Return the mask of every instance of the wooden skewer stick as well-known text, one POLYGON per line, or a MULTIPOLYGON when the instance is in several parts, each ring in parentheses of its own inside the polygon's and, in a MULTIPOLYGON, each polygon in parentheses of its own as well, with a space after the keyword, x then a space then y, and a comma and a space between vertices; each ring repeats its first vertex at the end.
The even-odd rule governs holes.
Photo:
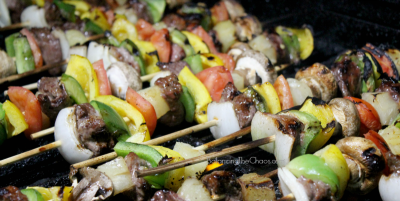
MULTIPOLYGON (((141 144, 150 145, 155 145, 163 143, 183 136, 200 131, 205 129, 216 125, 218 121, 217 120, 213 120, 208 122, 196 125, 170 134, 160 137, 141 143, 141 144)), ((88 167, 102 163, 106 162, 115 158, 118 156, 116 152, 112 152, 107 154, 97 157, 78 163, 72 165, 73 168, 78 169, 84 167, 88 167)))
POLYGON ((275 136, 271 136, 269 137, 250 142, 244 143, 243 144, 224 149, 220 151, 207 154, 196 157, 173 163, 152 168, 145 170, 138 171, 138 177, 142 177, 152 175, 159 174, 176 169, 188 166, 202 162, 211 159, 218 157, 221 157, 227 155, 232 154, 250 149, 269 143, 275 140, 275 136))
POLYGON ((24 22, 12 24, 11 25, 0 28, 0 32, 10 30, 21 28, 28 26, 29 26, 30 22, 28 21, 26 22, 24 22))
POLYGON ((281 201, 291 201, 295 200, 295 198, 293 194, 289 194, 285 196, 278 200, 281 201))
POLYGON ((208 143, 202 145, 195 148, 196 150, 200 150, 204 151, 212 147, 215 147, 242 136, 249 134, 251 131, 251 126, 250 126, 236 132, 218 139, 212 141, 208 143))

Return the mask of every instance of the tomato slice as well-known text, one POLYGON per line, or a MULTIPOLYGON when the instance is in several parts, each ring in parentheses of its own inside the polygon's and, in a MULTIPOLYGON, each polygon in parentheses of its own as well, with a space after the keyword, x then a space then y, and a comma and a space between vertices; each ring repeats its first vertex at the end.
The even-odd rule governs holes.
POLYGON ((216 55, 223 61, 224 65, 225 69, 226 68, 232 73, 235 68, 236 64, 232 56, 229 55, 225 53, 217 53, 216 55))
POLYGON ((126 101, 134 107, 144 116, 150 135, 151 136, 152 136, 156 127, 157 123, 157 118, 155 110, 151 103, 149 102, 138 94, 137 92, 130 88, 128 88, 126 95, 126 101))
POLYGON ((343 97, 353 102, 355 105, 359 113, 360 119, 362 125, 361 126, 360 134, 362 135, 369 130, 377 131, 381 129, 382 127, 380 121, 379 115, 378 114, 372 105, 365 101, 364 100, 353 97, 343 97))
POLYGON ((103 59, 102 59, 98 61, 97 61, 92 64, 97 76, 99 85, 100 95, 112 95, 111 89, 110 85, 104 65, 103 59))
POLYGON ((156 48, 160 61, 165 63, 169 62, 171 53, 171 43, 169 40, 169 33, 168 29, 165 28, 157 31, 152 35, 150 40, 154 47, 156 48))
POLYGON ((29 128, 24 131, 25 136, 29 139, 31 139, 30 136, 32 133, 36 133, 42 129, 42 116, 41 107, 39 102, 35 95, 29 90, 22 87, 9 87, 8 92, 9 97, 12 103, 14 103, 23 114, 26 122, 29 126, 29 128))
POLYGON ((282 110, 285 110, 293 107, 294 105, 293 99, 292 96, 289 85, 287 81, 282 74, 276 80, 273 86, 274 86, 275 89, 278 95, 281 105, 282 110))
POLYGON ((225 87, 229 82, 233 83, 233 79, 230 72, 225 68, 222 66, 215 66, 217 67, 212 67, 204 70, 196 74, 196 76, 204 85, 207 89, 210 94, 213 101, 219 102, 222 92, 225 87))
POLYGON ((214 24, 216 24, 223 21, 229 20, 229 14, 224 2, 222 1, 218 2, 211 8, 211 10, 212 17, 214 24))
POLYGON ((35 62, 35 68, 38 68, 43 66, 43 59, 41 51, 37 43, 35 38, 31 32, 27 29, 25 28, 20 31, 20 33, 25 36, 26 36, 33 54, 35 62))
POLYGON ((201 38, 207 45, 210 50, 210 52, 214 54, 218 53, 218 52, 215 46, 212 37, 201 27, 203 26, 196 26, 191 32, 195 34, 201 38))
POLYGON ((376 132, 372 130, 369 130, 365 135, 364 133, 365 138, 370 140, 378 147, 385 159, 385 168, 383 172, 387 177, 390 173, 390 169, 388 165, 386 157, 386 153, 390 151, 390 149, 387 144, 383 137, 376 132))
POLYGON ((369 43, 367 43, 365 47, 361 48, 364 50, 370 53, 377 61, 381 67, 383 72, 387 74, 390 77, 397 79, 398 77, 394 70, 395 67, 393 62, 388 55, 383 52, 383 51, 369 43))
POLYGON ((136 22, 138 23, 135 25, 139 35, 139 40, 149 41, 151 37, 155 32, 155 30, 152 25, 148 22, 142 19, 140 19, 136 22))

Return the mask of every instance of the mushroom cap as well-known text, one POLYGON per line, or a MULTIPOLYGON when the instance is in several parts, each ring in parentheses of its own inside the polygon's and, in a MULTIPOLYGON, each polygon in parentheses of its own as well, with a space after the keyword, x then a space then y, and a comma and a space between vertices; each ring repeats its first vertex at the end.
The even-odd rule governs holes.
POLYGON ((245 11, 241 4, 234 0, 224 0, 225 5, 228 12, 231 20, 233 21, 238 17, 245 15, 245 11))
POLYGON ((249 41, 254 38, 253 37, 258 35, 262 33, 262 28, 261 24, 258 19, 254 16, 249 14, 246 14, 246 15, 235 18, 236 35, 240 41, 249 41))
POLYGON ((262 83, 267 82, 274 83, 277 77, 277 73, 272 65, 270 61, 265 55, 258 51, 252 50, 248 50, 244 52, 239 56, 239 57, 236 64, 236 70, 245 69, 247 69, 256 71, 257 75, 262 79, 262 83))
POLYGON ((228 55, 232 56, 235 62, 236 62, 238 58, 242 53, 252 49, 247 43, 239 42, 235 42, 228 50, 228 55))
POLYGON ((359 134, 360 124, 360 119, 358 111, 355 105, 349 100, 342 98, 335 98, 330 101, 329 104, 334 115, 337 123, 340 123, 341 129, 335 129, 335 133, 337 131, 342 133, 344 137, 356 136, 359 134))
POLYGON ((380 178, 385 167, 385 161, 383 156, 381 152, 373 142, 367 139, 359 137, 348 137, 340 140, 335 144, 340 150, 345 158, 349 168, 350 172, 350 177, 347 188, 351 192, 357 194, 366 194, 372 190, 377 187, 380 178))
POLYGON ((79 172, 83 177, 83 178, 73 190, 71 195, 74 201, 75 200, 89 201, 98 199, 100 200, 104 200, 111 196, 113 192, 113 185, 111 179, 103 173, 93 168, 89 167, 85 167, 80 169, 79 168, 79 172))
POLYGON ((336 96, 337 92, 337 84, 334 76, 330 70, 324 65, 319 63, 316 63, 311 66, 307 68, 303 68, 299 70, 296 74, 295 78, 306 83, 310 87, 312 91, 314 96, 323 100, 328 101, 336 96))

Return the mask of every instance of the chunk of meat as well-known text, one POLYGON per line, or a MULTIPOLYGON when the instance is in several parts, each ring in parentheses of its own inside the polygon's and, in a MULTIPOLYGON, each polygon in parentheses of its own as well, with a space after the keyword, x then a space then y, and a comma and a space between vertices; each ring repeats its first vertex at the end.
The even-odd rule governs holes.
POLYGON ((400 174, 400 156, 392 153, 391 151, 390 151, 385 154, 385 157, 387 161, 388 166, 390 169, 390 173, 395 174, 400 174))
POLYGON ((225 194, 226 196, 226 200, 243 200, 242 197, 242 193, 240 184, 237 181, 236 175, 234 173, 226 171, 214 171, 213 173, 206 175, 201 178, 201 180, 203 183, 213 196, 217 195, 221 195, 225 194))
POLYGON ((223 91, 222 92, 220 101, 221 103, 224 102, 232 101, 234 98, 235 97, 239 95, 240 93, 234 85, 233 83, 229 82, 225 87, 223 91))
POLYGON ((186 56, 185 51, 184 53, 183 47, 182 49, 179 45, 175 44, 172 44, 171 49, 170 62, 177 62, 183 60, 186 56))
POLYGON ((105 123, 102 118, 100 114, 88 103, 83 103, 85 104, 75 105, 75 110, 77 131, 76 136, 82 145, 93 152, 94 156, 97 156, 104 152, 109 150, 114 147, 115 143, 113 139, 110 134, 106 130, 105 123))
POLYGON ((379 92, 389 92, 392 97, 395 101, 399 103, 400 97, 400 83, 399 83, 395 80, 391 78, 386 78, 382 79, 381 85, 374 91, 379 92))
POLYGON ((162 117, 160 118, 160 122, 168 126, 175 126, 179 124, 183 121, 184 117, 184 113, 185 111, 183 106, 179 99, 182 92, 182 86, 179 82, 178 78, 175 74, 171 74, 171 75, 166 77, 160 78, 156 80, 155 85, 156 85, 161 88, 161 92, 163 97, 166 101, 170 107, 170 111, 162 117))
POLYGON ((240 128, 243 128, 248 126, 251 125, 251 120, 252 122, 253 117, 257 111, 254 103, 251 98, 244 95, 245 94, 241 94, 237 96, 232 100, 233 105, 237 118, 238 119, 240 128))
POLYGON ((362 79, 360 68, 351 60, 350 56, 346 55, 343 55, 343 57, 340 61, 336 61, 333 65, 331 70, 335 78, 343 97, 348 96, 356 97, 357 95, 358 97, 361 92, 361 77, 362 79))
POLYGON ((176 14, 172 13, 171 13, 167 15, 161 20, 165 23, 167 27, 172 28, 176 28, 178 30, 184 30, 186 28, 186 24, 184 19, 180 16, 176 14))
POLYGON ((164 190, 158 190, 151 199, 150 201, 184 201, 184 199, 180 198, 177 193, 176 193, 172 191, 164 190))
POLYGON ((137 177, 137 171, 152 167, 150 163, 138 157, 135 153, 132 152, 125 156, 125 161, 130 172, 132 181, 134 185, 134 189, 128 190, 130 191, 126 191, 123 193, 132 199, 138 201, 142 201, 147 200, 150 198, 148 193, 151 189, 151 186, 147 183, 145 179, 141 177, 137 177))
POLYGON ((85 31, 85 28, 86 24, 84 20, 82 20, 78 17, 77 16, 75 23, 71 22, 65 22, 60 25, 60 28, 64 31, 71 30, 73 29, 78 30, 83 33, 84 33, 85 36, 89 36, 94 35, 94 33, 90 31, 85 31))
POLYGON ((77 201, 85 201, 100 200, 104 200, 111 196, 113 192, 113 185, 111 180, 108 176, 101 172, 97 170, 90 167, 86 167, 79 169, 79 172, 84 178, 79 182, 77 186, 73 188, 71 195, 72 200, 77 201))
POLYGON ((331 193, 331 190, 329 185, 321 181, 314 181, 310 179, 305 178, 304 176, 301 176, 296 180, 303 185, 305 189, 310 201, 329 200, 336 200, 333 193, 331 193))
POLYGON ((20 190, 17 187, 13 186, 6 186, 8 187, 0 188, 0 200, 3 201, 28 201, 28 199, 26 195, 22 194, 20 190))
POLYGON ((129 51, 124 48, 120 47, 119 48, 112 46, 110 49, 110 54, 118 60, 118 61, 126 63, 135 69, 138 73, 140 76, 140 68, 138 63, 135 59, 130 53, 129 51))
POLYGON ((45 18, 47 23, 51 26, 62 26, 63 22, 63 18, 61 14, 60 9, 53 3, 49 1, 45 1, 44 10, 45 8, 45 18))
POLYGON ((167 63, 157 62, 157 66, 162 70, 167 70, 171 72, 172 74, 179 75, 180 71, 186 66, 190 67, 189 66, 189 64, 185 61, 180 61, 176 62, 171 62, 167 63))
POLYGON ((42 77, 38 82, 38 93, 37 97, 39 102, 41 106, 42 112, 48 116, 51 122, 55 123, 54 122, 60 110, 67 107, 71 106, 73 104, 73 100, 69 96, 66 91, 64 84, 62 84, 58 78, 48 77, 42 77))
POLYGON ((26 1, 18 0, 19 1, 13 0, 5 0, 7 6, 9 10, 12 23, 19 23, 21 19, 20 18, 21 14, 26 7, 30 4, 30 1, 26 1))
POLYGON ((129 0, 128 3, 128 5, 134 9, 138 18, 139 19, 143 19, 148 22, 152 24, 153 23, 153 19, 150 16, 148 12, 147 14, 147 6, 144 2, 144 1, 133 0, 129 0))

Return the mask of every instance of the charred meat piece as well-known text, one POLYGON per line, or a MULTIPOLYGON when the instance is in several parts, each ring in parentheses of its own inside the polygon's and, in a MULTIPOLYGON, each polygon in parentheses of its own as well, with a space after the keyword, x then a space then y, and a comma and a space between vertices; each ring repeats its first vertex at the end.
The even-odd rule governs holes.
POLYGON ((262 27, 260 22, 259 21, 255 16, 247 14, 248 15, 237 17, 235 20, 236 31, 236 35, 240 41, 248 41, 252 40, 254 36, 260 35, 262 31, 262 27))
POLYGON ((73 100, 69 96, 66 91, 65 86, 60 82, 58 78, 46 77, 42 77, 38 82, 38 94, 37 98, 40 103, 41 107, 43 113, 47 115, 52 122, 54 122, 60 110, 67 107, 71 106, 73 104, 73 100))
POLYGON ((44 10, 45 8, 45 18, 47 23, 51 26, 62 26, 63 22, 63 18, 61 14, 60 9, 53 3, 49 1, 45 1, 44 10))
POLYGON ((147 11, 147 6, 144 2, 144 1, 133 0, 129 0, 128 3, 129 7, 133 8, 135 11, 138 19, 143 19, 148 22, 152 24, 153 23, 153 19, 152 19, 147 11))
POLYGON ((84 20, 82 20, 78 17, 77 16, 75 23, 71 22, 66 22, 61 24, 60 27, 63 31, 65 31, 73 29, 79 30, 81 32, 85 34, 85 36, 90 36, 94 34, 93 32, 85 31, 85 26, 86 24, 84 20))
POLYGON ((399 83, 395 80, 392 78, 386 78, 382 79, 381 85, 374 91, 379 92, 389 92, 393 99, 398 103, 399 103, 400 97, 400 83, 399 83))
POLYGON ((222 52, 222 44, 219 40, 217 36, 217 32, 215 30, 212 30, 208 31, 209 36, 212 38, 214 45, 218 52, 222 52))
POLYGON ((340 56, 343 56, 337 60, 333 65, 331 69, 333 73, 338 84, 338 85, 343 97, 348 96, 358 96, 361 92, 361 71, 359 67, 352 61, 349 55, 345 54, 340 56))
POLYGON ((387 161, 388 166, 390 169, 390 173, 400 174, 400 156, 392 153, 391 151, 390 151, 385 154, 385 157, 387 161))
POLYGON ((224 102, 232 101, 234 98, 235 97, 239 95, 240 93, 234 85, 233 83, 229 82, 225 87, 222 92, 220 101, 221 103, 224 102))
MULTIPOLYGON (((292 63, 291 62, 291 58, 290 58, 288 53, 286 52, 288 48, 285 49, 284 47, 284 43, 282 39, 278 34, 272 33, 268 34, 264 33, 271 43, 277 54, 277 63, 282 64, 292 63)), ((294 60, 293 63, 296 64, 300 62, 300 60, 294 60)))
POLYGON ((115 143, 110 134, 106 131, 105 124, 100 114, 88 103, 83 103, 85 104, 75 105, 76 109, 75 109, 77 132, 77 138, 83 146, 93 152, 94 156, 98 156, 106 150, 110 150, 113 146, 114 148, 115 143))
POLYGON ((17 187, 13 186, 6 186, 8 187, 0 188, 0 200, 3 201, 28 201, 28 199, 26 195, 22 194, 20 190, 17 187))
POLYGON ((183 60, 186 56, 185 52, 184 52, 183 48, 182 48, 178 45, 174 43, 175 44, 172 44, 170 60, 170 62, 177 62, 183 60))
POLYGON ((243 200, 242 197, 242 193, 240 184, 237 181, 236 175, 234 173, 226 171, 215 171, 210 174, 206 175, 201 178, 201 180, 206 187, 210 192, 212 196, 212 197, 225 194, 226 196, 226 200, 243 200))
POLYGON ((110 49, 110 54, 115 57, 118 61, 126 63, 135 69, 138 73, 140 76, 140 69, 139 65, 134 58, 129 52, 129 51, 124 48, 120 47, 119 48, 112 46, 110 49))
POLYGON ((21 14, 25 8, 29 5, 30 1, 14 0, 5 0, 6 4, 9 10, 12 23, 18 23, 20 22, 20 18, 21 14))
POLYGON ((157 62, 157 66, 162 70, 167 70, 176 75, 179 75, 180 71, 186 66, 190 67, 189 66, 189 64, 185 61, 179 61, 177 62, 173 62, 167 63, 157 62))
POLYGON ((175 126, 179 124, 183 121, 184 117, 184 113, 185 111, 183 106, 179 99, 182 92, 182 87, 178 80, 177 76, 175 74, 171 74, 171 75, 166 77, 160 78, 154 84, 161 88, 161 92, 163 97, 166 101, 170 107, 170 111, 162 117, 160 118, 160 122, 168 126, 175 126))
POLYGON ((71 194, 72 200, 77 201, 85 201, 100 200, 104 200, 111 196, 113 192, 113 185, 111 179, 103 173, 97 170, 90 167, 85 167, 80 169, 79 168, 79 172, 83 177, 76 187, 74 187, 71 194))
POLYGON ((176 28, 178 30, 184 30, 186 27, 186 23, 184 19, 180 16, 176 14, 172 13, 171 13, 167 15, 161 20, 167 25, 165 26, 172 28, 176 28))
POLYGON ((150 201, 185 201, 177 195, 175 192, 166 190, 158 190, 151 199, 150 201))
POLYGON ((147 183, 145 179, 141 177, 137 177, 137 171, 152 167, 151 164, 144 160, 138 157, 135 153, 131 152, 125 157, 125 161, 131 174, 131 178, 134 185, 134 189, 132 189, 129 191, 125 191, 124 194, 134 200, 139 201, 147 200, 150 198, 148 193, 151 189, 149 184, 147 183))
POLYGON ((239 122, 239 126, 241 129, 250 125, 251 125, 251 121, 253 117, 257 111, 254 102, 253 102, 251 97, 248 97, 243 94, 237 95, 239 96, 234 97, 232 101, 233 105, 237 118, 239 122))
POLYGON ((332 193, 329 185, 321 181, 315 180, 317 181, 314 181, 310 179, 305 178, 304 176, 301 176, 296 180, 303 185, 306 192, 311 201, 328 200, 335 200, 334 194, 332 193))

